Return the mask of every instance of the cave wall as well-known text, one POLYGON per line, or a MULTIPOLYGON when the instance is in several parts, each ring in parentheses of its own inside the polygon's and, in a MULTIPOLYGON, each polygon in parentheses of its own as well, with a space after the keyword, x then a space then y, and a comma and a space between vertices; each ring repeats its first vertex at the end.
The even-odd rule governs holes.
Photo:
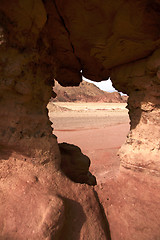
POLYGON ((160 214, 159 203, 159 173, 160 169, 159 158, 159 111, 160 53, 159 49, 160 43, 160 1, 140 0, 133 1, 119 0, 114 2, 109 0, 100 2, 96 0, 88 1, 52 0, 1 0, 0 9, 0 67, 1 71, 0 80, 0 162, 1 166, 0 171, 0 239, 94 239, 131 240, 138 239, 152 240, 159 239, 160 233, 159 218, 160 214), (80 84, 82 75, 90 79, 97 81, 111 77, 114 85, 117 89, 129 95, 128 105, 131 124, 131 130, 124 145, 119 152, 121 163, 120 171, 117 177, 102 186, 92 187, 74 183, 64 176, 60 169, 61 158, 56 138, 52 133, 52 129, 47 114, 46 106, 51 96, 55 77, 62 86, 71 86, 80 84))
POLYGON ((129 95, 129 99, 128 104, 129 114, 131 122, 131 130, 127 138, 126 143, 122 147, 119 154, 121 158, 121 165, 127 168, 130 168, 134 170, 144 171, 150 174, 159 175, 160 170, 159 155, 159 113, 160 111, 159 106, 160 90, 159 74, 160 60, 160 51, 158 48, 152 55, 147 58, 131 63, 122 66, 117 68, 113 69, 112 76, 115 85, 122 81, 126 87, 126 90, 129 95))

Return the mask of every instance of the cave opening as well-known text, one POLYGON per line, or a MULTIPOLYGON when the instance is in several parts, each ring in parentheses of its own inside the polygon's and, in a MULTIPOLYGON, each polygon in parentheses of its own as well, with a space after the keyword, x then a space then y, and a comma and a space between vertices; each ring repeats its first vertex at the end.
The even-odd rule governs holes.
MULTIPOLYGON (((78 167, 81 168, 79 172, 80 176, 84 165, 78 166, 79 159, 85 159, 81 156, 87 156, 91 162, 88 166, 86 161, 86 166, 87 172, 93 181, 90 182, 94 183, 88 185, 95 185, 96 181, 93 179, 93 175, 95 176, 98 184, 105 182, 107 178, 111 178, 115 176, 119 170, 120 162, 118 155, 118 152, 120 148, 125 141, 130 128, 129 121, 128 110, 126 109, 127 103, 127 97, 122 98, 122 94, 115 92, 111 93, 102 90, 91 82, 87 82, 83 80, 79 87, 61 87, 55 80, 55 85, 53 88, 54 95, 53 93, 48 106, 50 122, 52 122, 53 134, 57 136, 59 146, 63 163, 61 162, 62 171, 73 181, 81 183, 88 183, 83 177, 73 177, 76 173, 78 167), (68 162, 72 163, 70 166, 69 175, 67 171, 68 162), (73 151, 77 152, 75 148, 80 149, 80 151, 77 156, 73 151), (77 165, 74 163, 72 159, 77 157, 77 165), (66 165, 65 167, 64 161, 66 161, 66 165), (73 166, 75 170, 73 174, 73 166)), ((112 90, 116 91, 113 87, 112 90)))

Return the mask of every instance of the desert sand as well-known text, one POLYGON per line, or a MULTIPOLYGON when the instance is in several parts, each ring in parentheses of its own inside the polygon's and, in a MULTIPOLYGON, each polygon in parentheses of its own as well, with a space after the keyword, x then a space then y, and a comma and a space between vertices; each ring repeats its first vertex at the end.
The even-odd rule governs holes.
POLYGON ((114 177, 117 172, 119 168, 119 159, 117 155, 119 149, 123 143, 124 143, 129 130, 129 122, 128 111, 125 103, 84 103, 58 102, 54 103, 50 102, 48 105, 49 113, 50 120, 52 121, 53 132, 57 137, 58 143, 65 142, 79 146, 84 154, 85 154, 90 158, 91 162, 90 171, 96 176, 98 184, 106 181, 106 178, 110 178, 114 177))

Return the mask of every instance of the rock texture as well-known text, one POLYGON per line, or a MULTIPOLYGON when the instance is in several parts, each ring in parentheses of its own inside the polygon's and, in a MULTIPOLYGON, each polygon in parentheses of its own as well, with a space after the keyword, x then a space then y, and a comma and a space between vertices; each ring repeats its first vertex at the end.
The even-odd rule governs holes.
POLYGON ((144 172, 139 172, 121 169, 121 173, 117 178, 109 180, 105 183, 100 185, 101 186, 96 186, 96 190, 100 199, 100 201, 103 206, 108 219, 110 225, 111 235, 111 239, 120 240, 126 239, 127 240, 134 240, 139 239, 143 240, 150 239, 159 239, 160 233, 159 223, 160 209, 159 205, 160 197, 159 193, 160 183, 159 178, 142 173, 144 172))
POLYGON ((159 116, 160 56, 159 52, 160 42, 160 0, 129 0, 105 1, 41 0, 1 0, 0 9, 0 67, 1 71, 0 80, 0 181, 0 239, 67 239, 71 240, 82 239, 102 240, 107 239, 117 240, 121 239, 125 240, 134 239, 156 240, 160 238, 159 225, 159 173, 160 169, 159 160, 159 116), (52 133, 51 124, 48 119, 46 106, 53 93, 52 88, 55 79, 63 86, 79 85, 82 76, 97 81, 111 77, 114 85, 117 89, 129 95, 128 105, 131 122, 131 131, 125 144, 120 151, 121 165, 119 174, 116 179, 107 184, 103 191, 97 190, 98 194, 90 186, 73 183, 60 171, 60 153, 56 138, 52 133), (101 199, 105 196, 104 191, 109 195, 106 199, 101 199), (109 226, 107 220, 106 215, 109 221, 109 226))
POLYGON ((90 160, 87 156, 82 153, 80 148, 72 144, 62 143, 58 145, 61 153, 61 168, 66 175, 68 177, 75 182, 80 183, 85 183, 89 185, 93 185, 93 186, 97 184, 95 176, 92 175, 89 171, 90 164, 90 160))
POLYGON ((70 102, 99 102, 116 103, 120 103, 127 102, 127 96, 121 96, 120 93, 116 92, 114 92, 112 93, 101 90, 95 85, 91 83, 87 82, 83 80, 78 87, 63 87, 55 81, 55 85, 53 89, 53 90, 56 94, 56 97, 51 99, 53 100, 51 101, 70 102))
POLYGON ((79 1, 68 0, 67 3, 62 0, 55 0, 54 2, 60 18, 63 25, 64 26, 59 27, 59 21, 54 21, 54 27, 58 29, 55 42, 54 43, 57 50, 55 56, 57 59, 57 74, 56 79, 64 86, 69 85, 71 80, 77 84, 79 80, 79 73, 76 71, 82 69, 82 75, 89 79, 99 81, 110 76, 110 69, 114 67, 144 58, 152 53, 160 45, 159 36, 159 1, 138 0, 134 1, 119 0, 113 3, 110 0, 101 2, 95 0, 90 2, 78 0, 79 1), (63 32, 61 29, 63 27, 63 32))
POLYGON ((149 172, 150 174, 159 175, 160 171, 159 154, 159 115, 160 111, 159 106, 160 89, 159 82, 159 65, 160 53, 159 49, 147 58, 117 68, 113 70, 112 78, 114 79, 115 85, 120 79, 120 82, 122 78, 127 87, 126 90, 130 96, 128 103, 129 114, 131 121, 131 130, 125 145, 121 148, 120 153, 122 165, 127 168, 135 169, 140 171, 149 172))

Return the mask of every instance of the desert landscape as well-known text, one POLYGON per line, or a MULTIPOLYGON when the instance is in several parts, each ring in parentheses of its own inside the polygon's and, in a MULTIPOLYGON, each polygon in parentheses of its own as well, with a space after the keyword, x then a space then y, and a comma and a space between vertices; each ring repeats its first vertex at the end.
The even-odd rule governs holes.
POLYGON ((129 131, 129 122, 128 111, 126 108, 127 103, 100 103, 86 102, 88 103, 80 102, 50 102, 48 105, 50 119, 53 124, 53 132, 57 137, 58 143, 65 142, 76 145, 80 147, 83 153, 89 157, 91 161, 90 171, 95 175, 98 184, 105 182, 107 178, 111 178, 115 176, 115 175, 119 169, 119 159, 117 155, 119 149, 124 142, 129 131))

